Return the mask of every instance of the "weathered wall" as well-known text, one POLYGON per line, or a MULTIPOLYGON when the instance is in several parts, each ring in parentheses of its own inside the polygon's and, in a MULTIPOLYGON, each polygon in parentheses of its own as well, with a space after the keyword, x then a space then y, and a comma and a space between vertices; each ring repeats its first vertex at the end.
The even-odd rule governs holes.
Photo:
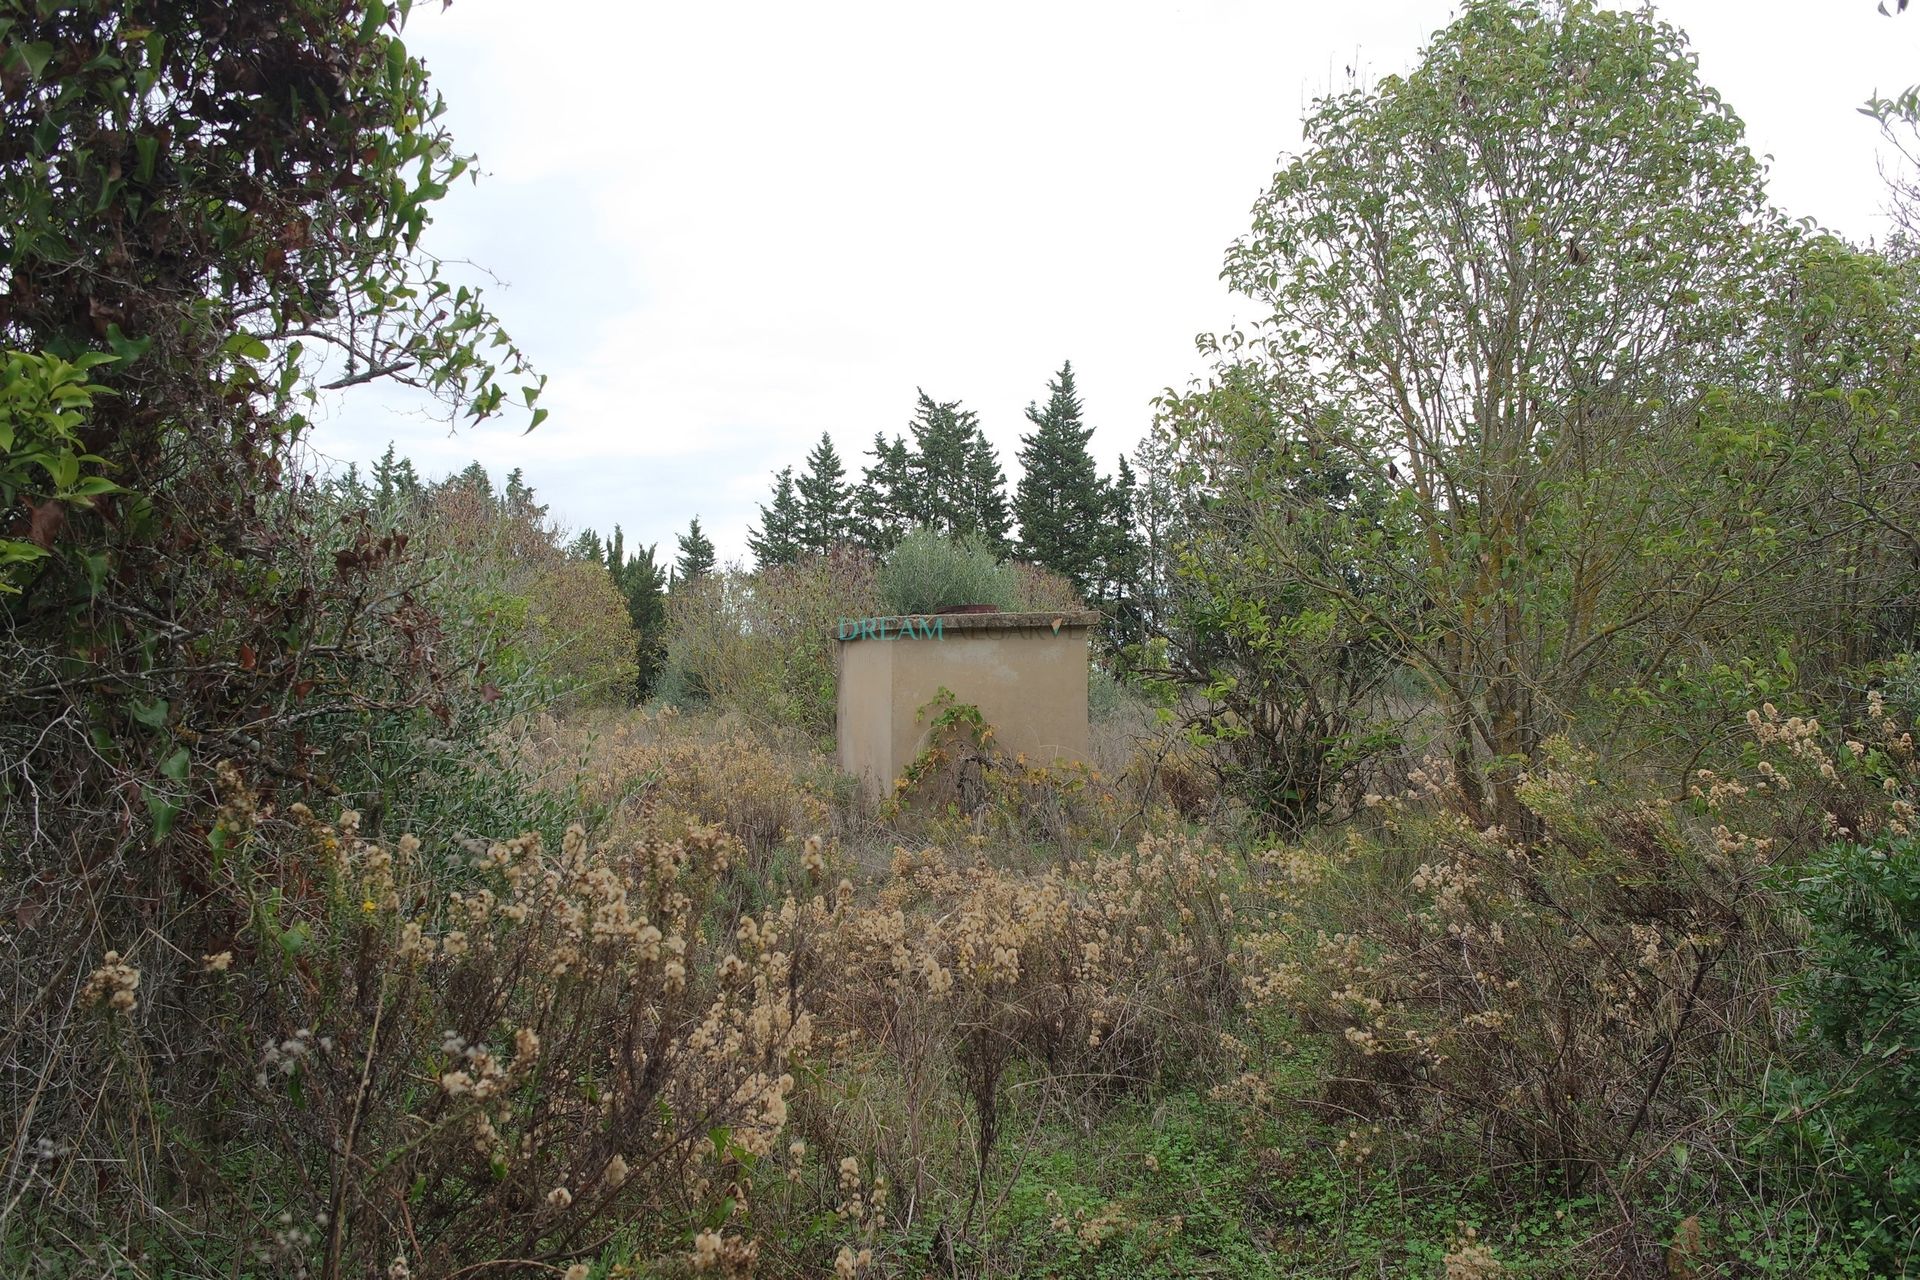
POLYGON ((838 754, 841 768, 859 777, 871 797, 885 798, 906 767, 925 746, 929 729, 919 714, 945 687, 959 702, 977 705, 1001 747, 1039 761, 1086 758, 1088 746, 1088 629, 1098 618, 1097 613, 1079 611, 1062 614, 985 614, 867 620, 869 627, 842 625, 838 634, 838 754))

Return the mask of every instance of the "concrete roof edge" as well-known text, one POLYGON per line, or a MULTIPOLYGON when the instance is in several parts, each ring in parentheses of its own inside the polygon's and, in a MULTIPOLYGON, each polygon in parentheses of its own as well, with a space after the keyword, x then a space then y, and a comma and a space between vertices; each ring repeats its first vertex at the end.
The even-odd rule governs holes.
MULTIPOLYGON (((1089 628, 1102 620, 1099 610, 1077 609, 1051 612, 949 613, 874 616, 860 621, 896 623, 911 617, 917 626, 939 623, 943 634, 949 631, 995 631, 1075 629, 1089 628)), ((841 634, 837 625, 828 632, 835 639, 853 640, 855 636, 841 634)), ((849 618, 843 621, 850 623, 857 620, 849 618)))

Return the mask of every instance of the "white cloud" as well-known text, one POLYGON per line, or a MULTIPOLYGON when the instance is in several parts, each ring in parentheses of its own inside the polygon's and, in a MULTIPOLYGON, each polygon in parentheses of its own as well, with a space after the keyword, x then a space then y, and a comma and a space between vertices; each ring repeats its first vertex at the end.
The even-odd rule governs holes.
MULTIPOLYGON (((409 36, 447 94, 455 136, 491 176, 447 201, 433 233, 439 251, 487 264, 511 285, 495 298, 512 331, 550 378, 550 420, 531 436, 492 427, 455 435, 393 416, 389 399, 361 396, 334 409, 317 438, 326 453, 368 459, 391 438, 433 470, 479 458, 498 473, 519 464, 553 508, 575 525, 625 525, 631 539, 668 542, 698 512, 725 555, 738 555, 768 477, 829 431, 851 466, 875 433, 904 427, 918 386, 976 408, 1010 468, 1024 416, 1064 357, 1073 359, 1104 461, 1131 447, 1150 421, 1152 396, 1198 371, 1192 335, 1227 324, 1236 312, 1216 273, 1309 99, 1357 66, 1375 75, 1403 70, 1452 9, 1444 0, 1385 0, 1356 6, 1284 3, 660 4, 462 0, 443 15, 422 5, 409 36)), ((1748 120, 1755 150, 1772 153, 1775 195, 1787 207, 1863 237, 1880 227, 1873 126, 1853 110, 1871 92, 1920 79, 1920 14, 1884 20, 1867 0, 1819 6, 1674 0, 1660 11, 1693 34, 1704 74, 1748 120)))

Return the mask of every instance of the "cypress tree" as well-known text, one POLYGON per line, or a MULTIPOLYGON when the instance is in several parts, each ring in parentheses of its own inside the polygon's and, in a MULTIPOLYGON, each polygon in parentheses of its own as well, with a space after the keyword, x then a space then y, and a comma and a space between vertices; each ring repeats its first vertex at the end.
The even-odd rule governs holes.
POLYGON ((711 572, 716 565, 715 547, 701 529, 700 518, 696 515, 691 521, 687 532, 677 536, 679 553, 674 572, 674 580, 681 583, 693 582, 711 572))
POLYGON ((797 499, 792 467, 786 467, 777 474, 772 505, 760 504, 761 519, 758 529, 749 528, 747 541, 760 569, 795 563, 805 547, 803 541, 804 515, 801 502, 797 499))
POLYGON ((1036 431, 1022 438, 1022 473, 1014 503, 1020 529, 1019 550, 1022 557, 1062 575, 1090 602, 1100 595, 1103 562, 1111 555, 1113 498, 1101 481, 1088 445, 1093 429, 1085 425, 1070 362, 1066 362, 1049 385, 1050 396, 1044 409, 1031 403, 1026 414, 1036 431))
POLYGON ((665 651, 667 570, 657 562, 655 545, 648 545, 623 563, 614 578, 625 599, 630 620, 636 631, 636 699, 644 699, 650 692, 665 651))
POLYGON ((828 434, 823 432, 818 444, 806 457, 806 470, 797 483, 799 503, 798 544, 801 551, 823 553, 853 534, 848 508, 853 494, 845 479, 845 468, 828 434))

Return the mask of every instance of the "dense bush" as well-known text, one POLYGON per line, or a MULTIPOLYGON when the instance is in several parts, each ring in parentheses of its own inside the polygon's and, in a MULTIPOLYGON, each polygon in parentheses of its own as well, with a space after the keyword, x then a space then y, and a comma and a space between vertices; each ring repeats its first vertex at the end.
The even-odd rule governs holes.
POLYGON ((974 536, 949 537, 929 529, 917 529, 903 538, 887 557, 877 580, 884 611, 902 614, 922 614, 960 605, 989 605, 1010 610, 1016 606, 1017 590, 1006 568, 989 544, 974 536))
POLYGON ((835 637, 839 620, 890 611, 919 612, 902 601, 925 605, 931 596, 889 597, 883 582, 910 583, 924 551, 931 583, 954 584, 953 571, 975 576, 966 580, 992 584, 993 602, 1008 608, 1059 609, 1074 607, 1071 589, 1058 576, 1030 566, 998 565, 982 546, 929 533, 906 540, 917 549, 902 561, 898 549, 883 567, 867 552, 850 545, 753 572, 715 572, 678 583, 669 598, 665 669, 660 694, 666 702, 689 705, 708 703, 765 728, 794 728, 823 737, 833 732, 836 710, 835 637))
POLYGON ((605 849, 574 827, 554 849, 533 834, 461 852, 364 839, 356 812, 324 824, 298 804, 281 816, 261 809, 235 769, 221 769, 223 804, 213 838, 224 854, 209 889, 227 908, 234 932, 191 954, 136 934, 100 955, 89 946, 70 1033, 82 1051, 64 1088, 86 1099, 83 1110, 36 1117, 37 1153, 15 1188, 33 1222, 84 1221, 96 1224, 74 1262, 139 1256, 162 1274, 444 1275, 509 1254, 558 1271, 615 1224, 648 1221, 639 1243, 678 1255, 695 1228, 715 1228, 715 1247, 742 1261, 752 1248, 729 1233, 725 1198, 744 1167, 775 1154, 794 1080, 786 1065, 809 1044, 811 1019, 800 1001, 801 959, 775 923, 714 940, 701 927, 708 900, 739 846, 720 830, 605 849), (138 1213, 189 1189, 190 1217, 138 1213), (111 1174, 74 1177, 76 1163, 104 1159, 111 1174))
POLYGON ((1920 1254, 1920 998, 1920 842, 1908 836, 1872 842, 1838 844, 1799 871, 1797 890, 1808 920, 1808 970, 1797 991, 1805 1037, 1824 1053, 1814 1074, 1798 1075, 1779 1088, 1780 1105, 1772 1123, 1786 1130, 1802 1167, 1829 1170, 1858 1216, 1856 1231, 1884 1262, 1906 1273, 1920 1254))
POLYGON ((668 629, 663 696, 683 702, 707 702, 764 726, 791 726, 821 736, 832 732, 836 703, 833 637, 837 620, 872 612, 879 606, 874 562, 866 552, 846 546, 752 575, 719 571, 677 584, 668 601, 668 629))

